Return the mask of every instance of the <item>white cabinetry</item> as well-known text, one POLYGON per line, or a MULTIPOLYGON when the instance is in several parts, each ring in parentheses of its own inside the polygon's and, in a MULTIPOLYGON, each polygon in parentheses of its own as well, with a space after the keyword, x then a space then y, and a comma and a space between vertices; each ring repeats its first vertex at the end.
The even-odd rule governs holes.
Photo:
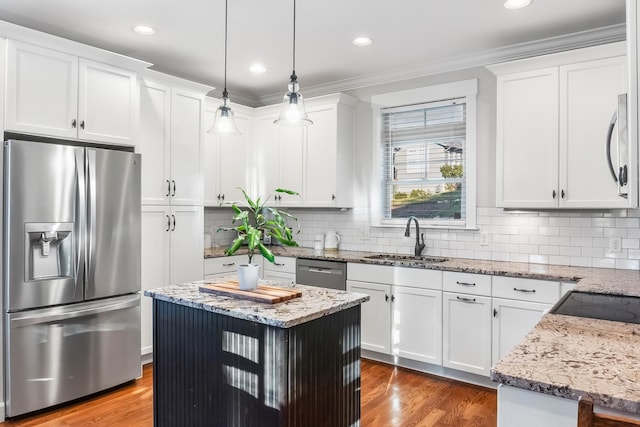
POLYGON ((208 87, 197 85, 199 91, 173 86, 160 81, 164 77, 154 73, 155 79, 145 78, 141 84, 140 138, 136 151, 143 155, 142 179, 142 204, 202 205, 202 191, 203 185, 201 169, 201 144, 203 132, 202 109, 204 94, 208 87))
MULTIPOLYGON (((203 264, 202 240, 203 216, 202 206, 146 206, 142 205, 142 227, 141 236, 143 244, 141 258, 141 282, 143 291, 149 289, 198 280, 202 280, 203 264)), ((151 299, 144 296, 141 307, 142 335, 142 354, 147 354, 152 351, 151 308, 151 299)))
MULTIPOLYGON (((283 188, 303 194, 304 137, 305 127, 286 127, 275 125, 273 121, 277 113, 275 109, 268 107, 259 110, 255 123, 255 142, 258 155, 256 160, 258 177, 257 186, 252 192, 263 198, 269 196, 276 188, 283 188)), ((302 197, 283 194, 278 194, 268 201, 268 205, 291 206, 302 206, 302 197)))
MULTIPOLYGON (((237 276, 238 265, 248 263, 248 256, 244 253, 243 255, 221 256, 223 257, 208 258, 204 260, 204 278, 206 279, 229 276, 237 276)), ((262 257, 254 255, 252 262, 262 265, 262 257)))
POLYGON ((560 282, 551 281, 504 277, 493 277, 493 293, 492 358, 494 364, 503 356, 515 347, 535 326, 543 315, 558 299, 560 295, 560 282))
POLYGON ((391 286, 377 283, 366 282, 347 280, 347 291, 366 294, 370 296, 370 300, 361 305, 361 349, 373 351, 385 354, 391 354, 391 286))
POLYGON ((240 135, 214 135, 206 132, 212 124, 218 104, 207 97, 204 113, 204 165, 203 169, 204 181, 204 206, 218 206, 225 203, 244 201, 244 198, 239 188, 250 191, 250 174, 254 159, 249 155, 252 153, 253 125, 252 109, 236 105, 232 105, 240 135))
POLYGON ((265 260, 263 267, 263 278, 266 280, 274 280, 281 281, 285 283, 296 283, 296 258, 292 257, 276 256, 274 264, 265 260))
POLYGON ((347 263, 347 287, 349 291, 368 294, 371 300, 362 305, 361 333, 363 349, 429 363, 442 364, 442 273, 438 271, 412 268, 347 263))
POLYGON ((7 53, 6 106, 6 129, 12 131, 103 142, 114 144, 134 145, 137 131, 138 105, 137 78, 135 72, 82 58, 46 48, 9 40, 7 53))
POLYGON ((491 365, 491 276, 463 273, 444 272, 443 277, 443 338, 443 366, 480 375, 488 376, 491 365))
POLYGON ((341 93, 307 100, 308 114, 315 124, 305 127, 290 128, 274 125, 273 120, 278 110, 271 106, 258 109, 256 113, 255 128, 255 141, 258 152, 257 163, 258 178, 259 183, 255 193, 265 196, 276 188, 286 188, 300 193, 301 197, 282 195, 278 195, 273 203, 284 206, 325 207, 351 207, 353 203, 353 173, 354 113, 355 99, 341 93))
POLYGON ((635 174, 636 166, 635 158, 630 162, 630 199, 618 197, 616 183, 612 180, 604 155, 607 132, 612 115, 616 111, 618 94, 627 92, 625 48, 623 42, 490 66, 497 78, 497 206, 509 208, 621 208, 637 206, 635 174))

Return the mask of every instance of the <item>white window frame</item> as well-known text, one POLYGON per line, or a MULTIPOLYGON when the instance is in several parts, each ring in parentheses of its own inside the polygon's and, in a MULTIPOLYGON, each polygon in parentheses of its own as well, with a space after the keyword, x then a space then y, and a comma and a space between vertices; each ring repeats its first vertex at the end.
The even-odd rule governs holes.
POLYGON ((466 105, 466 136, 465 155, 466 217, 464 221, 457 220, 445 221, 431 221, 425 218, 420 219, 421 227, 460 229, 477 229, 476 212, 477 171, 476 134, 477 97, 478 79, 460 81, 376 95, 371 97, 372 119, 373 127, 372 131, 373 159, 372 169, 373 173, 372 186, 372 217, 374 226, 404 227, 407 219, 388 219, 381 216, 381 205, 383 198, 381 160, 382 153, 381 136, 381 110, 385 108, 422 104, 456 98, 463 98, 466 105))

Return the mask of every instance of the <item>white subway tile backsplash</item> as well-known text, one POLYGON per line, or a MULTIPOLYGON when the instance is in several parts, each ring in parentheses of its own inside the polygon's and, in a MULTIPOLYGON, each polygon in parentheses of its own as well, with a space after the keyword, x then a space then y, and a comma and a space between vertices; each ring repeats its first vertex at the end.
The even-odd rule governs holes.
MULTIPOLYGON (((480 231, 422 228, 427 246, 424 253, 429 255, 516 262, 588 266, 608 268, 640 269, 640 210, 600 212, 560 212, 556 211, 536 212, 504 212, 501 208, 481 207, 477 209, 477 224, 480 231), (621 237, 623 249, 621 253, 608 253, 609 237, 621 237), (489 245, 480 245, 480 232, 490 233, 489 245)), ((314 235, 324 233, 329 229, 338 231, 342 238, 340 245, 342 249, 350 250, 412 254, 415 241, 414 228, 410 238, 404 238, 404 226, 394 227, 372 227, 370 208, 361 206, 345 212, 334 210, 290 210, 299 219, 301 231, 296 239, 301 246, 312 246, 314 235), (361 239, 362 230, 369 230, 370 239, 361 239)), ((231 212, 229 208, 206 208, 204 219, 204 231, 212 234, 212 245, 226 246, 233 240, 234 232, 215 233, 218 227, 231 225, 231 212)))

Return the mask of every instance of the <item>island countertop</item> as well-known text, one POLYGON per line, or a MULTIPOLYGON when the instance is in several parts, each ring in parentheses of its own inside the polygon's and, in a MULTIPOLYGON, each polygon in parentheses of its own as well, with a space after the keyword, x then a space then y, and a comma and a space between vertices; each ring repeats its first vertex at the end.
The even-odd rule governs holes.
POLYGON ((369 300, 369 295, 310 286, 294 284, 285 284, 277 281, 265 280, 260 280, 259 284, 298 289, 303 293, 301 297, 274 304, 263 303, 208 293, 199 291, 199 286, 203 284, 221 282, 229 278, 218 278, 209 280, 199 281, 147 290, 143 294, 164 301, 234 317, 281 328, 288 328, 320 318, 355 306, 369 300))

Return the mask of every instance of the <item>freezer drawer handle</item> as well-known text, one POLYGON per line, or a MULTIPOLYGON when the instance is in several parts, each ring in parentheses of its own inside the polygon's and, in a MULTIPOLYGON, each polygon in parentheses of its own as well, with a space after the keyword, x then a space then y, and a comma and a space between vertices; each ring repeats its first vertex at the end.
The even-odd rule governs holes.
POLYGON ((518 292, 529 293, 534 293, 537 291, 534 289, 525 289, 515 288, 514 286, 513 290, 518 292))
POLYGON ((85 317, 106 312, 125 309, 139 306, 139 298, 137 297, 124 301, 118 302, 113 304, 105 305, 72 311, 61 311, 56 313, 50 314, 45 313, 13 319, 12 318, 10 326, 12 329, 29 325, 47 323, 63 320, 67 320, 72 318, 85 317))

